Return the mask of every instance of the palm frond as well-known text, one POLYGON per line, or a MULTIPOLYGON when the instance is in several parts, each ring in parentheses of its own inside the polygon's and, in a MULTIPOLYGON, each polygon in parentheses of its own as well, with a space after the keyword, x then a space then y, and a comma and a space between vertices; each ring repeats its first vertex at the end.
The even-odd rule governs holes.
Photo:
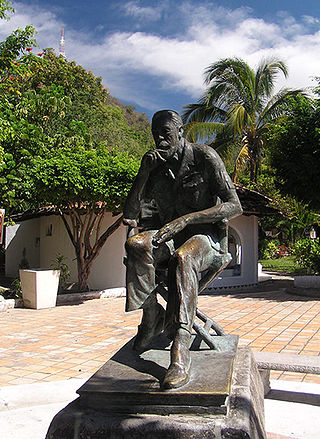
POLYGON ((294 89, 296 90, 288 89, 282 89, 269 100, 265 107, 261 112, 257 121, 257 126, 260 127, 284 114, 286 108, 289 104, 289 98, 295 97, 299 95, 305 95, 303 89, 294 89))
POLYGON ((190 122, 209 121, 214 122, 212 121, 217 121, 224 122, 227 118, 227 113, 224 109, 219 107, 220 106, 207 105, 206 99, 205 95, 199 99, 197 103, 193 104, 189 104, 184 106, 184 110, 182 114, 182 118, 185 123, 190 122))
POLYGON ((287 65, 282 61, 275 58, 265 58, 260 64, 257 69, 255 77, 255 95, 260 99, 265 96, 270 97, 274 87, 275 80, 279 73, 282 72, 286 78, 288 74, 287 65))
POLYGON ((238 58, 227 58, 212 64, 205 70, 205 82, 209 87, 207 92, 216 104, 221 105, 221 101, 217 101, 214 99, 224 97, 226 108, 232 106, 237 102, 245 106, 249 112, 254 100, 254 86, 255 76, 253 71, 246 62, 238 58))
POLYGON ((247 117, 245 108, 241 105, 239 104, 234 105, 234 106, 229 113, 229 119, 228 123, 233 127, 234 135, 241 134, 243 131, 244 126, 246 122, 247 117))
POLYGON ((241 168, 247 164, 250 160, 250 154, 247 145, 243 145, 236 158, 235 163, 232 179, 234 183, 235 182, 237 181, 238 174, 241 168))
POLYGON ((223 123, 215 122, 198 122, 194 121, 188 123, 183 126, 186 139, 193 143, 200 142, 207 142, 216 136, 216 134, 223 131, 224 125, 223 123))

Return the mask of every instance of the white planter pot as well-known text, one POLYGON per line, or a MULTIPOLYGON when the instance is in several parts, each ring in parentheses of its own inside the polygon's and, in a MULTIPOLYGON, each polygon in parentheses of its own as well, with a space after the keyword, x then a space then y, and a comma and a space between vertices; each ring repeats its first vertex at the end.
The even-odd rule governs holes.
POLYGON ((56 305, 57 296, 60 272, 59 270, 37 269, 21 269, 19 271, 21 283, 22 294, 24 306, 28 308, 41 309, 55 307, 56 305))

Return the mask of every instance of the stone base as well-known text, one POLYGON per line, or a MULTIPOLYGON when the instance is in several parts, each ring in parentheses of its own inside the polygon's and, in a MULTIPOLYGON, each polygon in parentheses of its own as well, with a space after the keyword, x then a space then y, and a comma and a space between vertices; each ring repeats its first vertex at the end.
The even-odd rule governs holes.
MULTIPOLYGON (((193 439, 197 438, 206 439, 216 438, 227 439, 265 439, 264 420, 264 394, 262 382, 252 354, 249 348, 238 348, 234 361, 231 382, 227 397, 224 401, 211 399, 212 406, 225 407, 224 413, 214 412, 208 412, 200 414, 191 413, 155 414, 148 414, 142 411, 138 412, 134 406, 132 413, 127 413, 129 404, 123 399, 124 412, 120 412, 119 400, 115 406, 106 404, 106 398, 99 398, 99 380, 91 381, 90 386, 86 388, 91 379, 79 390, 81 396, 56 415, 49 428, 46 439, 72 439, 76 438, 109 439, 161 439, 165 438, 176 439, 193 439)), ((175 394, 179 393, 178 398, 188 400, 190 393, 185 387, 173 391, 161 392, 173 398, 175 394), (184 391, 184 398, 180 396, 184 391)), ((202 395, 200 394, 197 401, 197 407, 192 407, 197 412, 202 403, 202 395)), ((208 374, 208 381, 213 377, 208 374)), ((128 383, 131 376, 126 376, 128 383)), ((203 366, 203 372, 208 372, 203 366)))

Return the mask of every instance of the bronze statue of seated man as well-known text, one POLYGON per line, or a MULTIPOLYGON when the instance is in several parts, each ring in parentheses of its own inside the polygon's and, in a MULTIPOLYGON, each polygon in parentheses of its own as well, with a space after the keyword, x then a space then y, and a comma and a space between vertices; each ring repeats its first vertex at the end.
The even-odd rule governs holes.
POLYGON ((156 149, 147 152, 143 157, 139 171, 124 206, 124 224, 135 227, 144 207, 150 205, 148 227, 126 241, 127 261, 126 286, 127 290, 126 311, 130 311, 143 308, 143 315, 133 347, 139 353, 145 351, 154 337, 164 330, 172 341, 171 352, 171 362, 162 384, 164 389, 171 389, 180 387, 188 382, 190 374, 190 354, 189 350, 192 327, 195 317, 200 273, 210 268, 219 273, 232 257, 222 249, 218 231, 218 224, 241 214, 242 210, 236 191, 221 159, 214 149, 206 145, 190 144, 183 136, 183 123, 178 113, 170 110, 163 110, 154 114, 152 121, 152 130, 156 149), (158 279, 156 274, 158 267, 167 266, 168 272, 167 279, 168 295, 166 312, 157 301, 156 292, 158 279))

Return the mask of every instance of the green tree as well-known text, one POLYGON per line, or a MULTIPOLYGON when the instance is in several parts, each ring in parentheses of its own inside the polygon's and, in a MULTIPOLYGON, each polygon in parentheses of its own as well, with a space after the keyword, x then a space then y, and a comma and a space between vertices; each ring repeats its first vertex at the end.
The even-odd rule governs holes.
POLYGON ((49 149, 42 155, 33 158, 30 178, 33 184, 34 198, 38 206, 52 204, 56 206, 65 226, 76 254, 78 273, 77 290, 82 291, 88 290, 88 279, 94 261, 109 237, 121 225, 123 215, 119 215, 123 204, 138 169, 138 162, 127 154, 107 151, 104 147, 100 147, 88 150, 83 143, 81 138, 74 138, 55 149, 49 149), (118 214, 114 223, 105 230, 102 229, 103 219, 109 210, 118 214))
MULTIPOLYGON (((31 67, 31 75, 21 80, 19 87, 21 93, 32 90, 37 96, 42 93, 38 100, 42 101, 46 93, 53 104, 48 107, 52 109, 61 103, 63 95, 69 99, 70 105, 64 106, 61 120, 61 113, 41 114, 40 117, 46 116, 48 134, 53 136, 58 133, 66 133, 75 128, 85 133, 88 144, 103 142, 109 150, 114 149, 128 152, 138 157, 151 148, 152 142, 150 123, 147 118, 135 112, 130 106, 126 106, 110 96, 109 92, 104 86, 100 77, 95 77, 91 71, 87 71, 73 61, 69 62, 61 56, 57 56, 50 50, 44 50, 43 63, 38 63, 35 58, 31 67), (60 93, 52 97, 52 88, 53 84, 60 93)), ((31 106, 38 107, 31 102, 31 106)), ((44 111, 47 105, 43 105, 44 111)))
MULTIPOLYGON (((121 105, 109 95, 101 80, 74 62, 70 62, 48 50, 32 55, 34 29, 29 26, 24 31, 16 30, 0 45, 0 153, 0 191, 1 203, 9 214, 46 205, 54 205, 61 216, 75 251, 78 268, 78 289, 85 290, 88 286, 88 278, 94 261, 108 238, 121 224, 120 214, 123 201, 131 185, 138 166, 136 158, 143 154, 151 145, 150 122, 144 117, 139 117, 132 107, 121 105), (102 230, 103 218, 108 210, 118 214, 115 222, 106 230, 102 230)), ((0 0, 0 14, 2 4, 0 0)))
MULTIPOLYGON (((29 129, 24 122, 18 124, 14 112, 14 101, 22 94, 16 89, 15 84, 18 78, 23 78, 28 74, 29 64, 31 55, 25 49, 29 46, 35 43, 34 35, 36 30, 31 26, 26 26, 26 29, 18 29, 12 32, 4 41, 0 42, 0 180, 1 184, 0 193, 2 207, 6 208, 8 213, 12 207, 13 208, 20 204, 21 200, 17 198, 17 191, 24 191, 24 186, 23 169, 16 166, 20 158, 13 155, 11 146, 15 141, 20 145, 23 155, 23 142, 20 143, 22 137, 31 134, 29 129)), ((14 12, 10 1, 0 0, 0 19, 10 19, 8 13, 14 12)), ((32 144, 32 135, 30 141, 32 144)))
POLYGON ((13 9, 11 1, 7 0, 0 0, 0 19, 9 19, 10 15, 9 17, 8 13, 13 13, 14 11, 14 7, 13 9))
POLYGON ((286 115, 279 120, 271 129, 268 136, 268 142, 270 145, 271 164, 275 170, 277 183, 282 192, 290 194, 305 203, 309 204, 311 208, 319 211, 320 207, 319 175, 320 161, 320 104, 318 100, 312 101, 308 100, 303 97, 298 97, 290 101, 290 106, 286 111, 286 115))
POLYGON ((57 57, 50 50, 36 55, 27 54, 24 58, 27 71, 14 77, 0 95, 0 147, 2 151, 0 167, 0 194, 3 206, 11 213, 27 209, 32 204, 31 183, 28 175, 31 157, 41 155, 46 150, 52 148, 56 150, 58 146, 66 144, 74 139, 81 142, 88 149, 104 146, 108 151, 127 152, 138 158, 147 150, 151 148, 151 135, 150 124, 144 117, 142 121, 128 121, 126 106, 121 107, 111 100, 108 92, 102 84, 100 78, 95 78, 94 75, 75 63, 66 61, 63 57, 57 57))
POLYGON ((275 79, 280 72, 287 76, 287 67, 281 60, 273 59, 262 60, 255 72, 244 60, 237 58, 227 58, 211 64, 205 71, 205 82, 207 88, 204 94, 197 103, 186 105, 184 113, 185 129, 187 136, 192 142, 200 139, 213 139, 212 146, 219 149, 232 145, 239 149, 236 157, 234 171, 235 182, 239 168, 243 162, 250 164, 250 182, 256 182, 263 143, 263 137, 271 125, 284 111, 285 106, 289 97, 298 95, 302 90, 294 90, 284 89, 273 95, 275 79))

